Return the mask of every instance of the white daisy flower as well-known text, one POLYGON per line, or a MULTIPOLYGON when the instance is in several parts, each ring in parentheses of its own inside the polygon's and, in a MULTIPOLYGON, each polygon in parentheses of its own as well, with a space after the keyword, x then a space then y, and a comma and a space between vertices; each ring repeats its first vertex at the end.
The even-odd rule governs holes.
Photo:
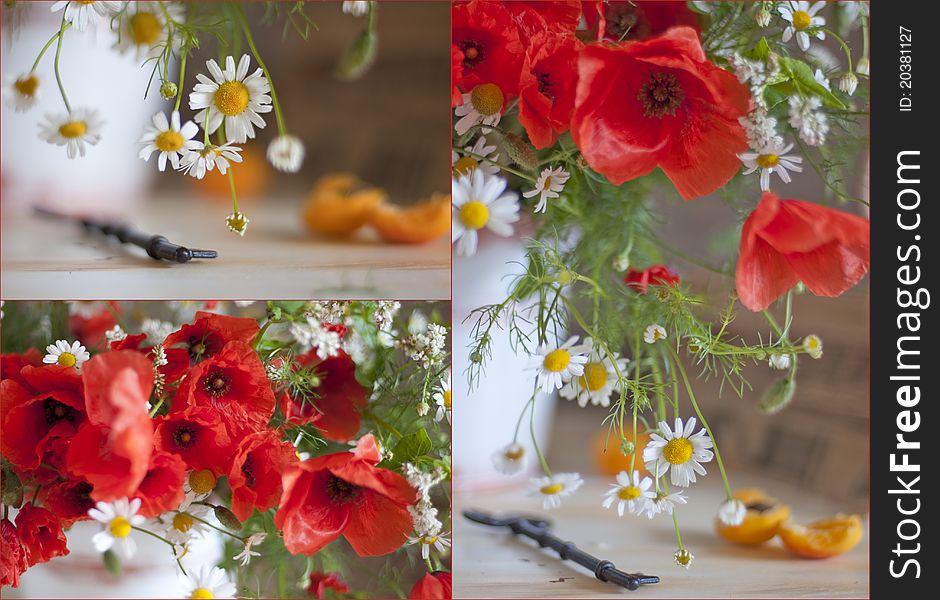
POLYGON ((77 156, 85 156, 85 144, 95 145, 101 140, 101 130, 104 124, 103 120, 99 118, 97 109, 77 108, 66 114, 46 114, 46 121, 40 124, 40 139, 59 146, 66 146, 68 158, 73 159, 77 156))
POLYGON ((530 362, 526 370, 535 370, 537 386, 546 394, 550 394, 556 390, 561 388, 573 378, 583 376, 585 365, 588 361, 588 357, 581 353, 581 347, 574 347, 578 340, 578 336, 573 336, 560 346, 545 344, 539 347, 535 354, 530 356, 530 362))
POLYGON ((62 366, 79 368, 81 364, 89 360, 90 356, 85 347, 77 341, 70 343, 65 340, 57 340, 55 344, 47 346, 47 353, 43 359, 43 364, 57 364, 62 366))
MULTIPOLYGON (((618 379, 614 361, 600 348, 595 346, 591 338, 586 338, 579 351, 588 355, 588 361, 584 366, 583 374, 579 377, 574 377, 560 390, 560 394, 563 398, 571 400, 577 399, 579 406, 584 408, 590 400, 591 405, 608 407, 610 403, 610 397, 616 388, 618 379)), ((619 353, 614 353, 616 367, 622 371, 626 368, 627 360, 619 357, 619 353)))
POLYGON ((823 343, 820 337, 814 334, 812 334, 805 337, 802 344, 804 349, 813 359, 817 359, 821 358, 823 351, 823 343))
MULTIPOLYGON (((462 94, 462 104, 455 108, 455 114, 458 118, 454 126, 457 134, 461 136, 478 124, 493 126, 499 124, 504 101, 504 94, 497 84, 487 83, 475 86, 471 92, 462 94)), ((490 128, 482 127, 481 132, 485 134, 491 132, 490 128)))
POLYGON ((260 113, 272 112, 270 86, 260 67, 249 76, 250 57, 246 54, 241 57, 236 68, 234 56, 226 56, 226 67, 224 72, 214 59, 207 61, 206 65, 213 79, 201 74, 197 74, 198 82, 189 98, 190 109, 200 111, 196 116, 196 122, 207 128, 210 134, 215 132, 224 121, 226 140, 237 143, 244 143, 247 139, 255 137, 254 126, 265 128, 265 122, 260 113))
POLYGON ((244 549, 238 554, 233 557, 233 560, 240 561, 241 566, 248 566, 252 557, 259 556, 262 554, 251 549, 252 547, 261 543, 265 539, 266 535, 265 533, 257 533, 250 535, 245 541, 244 549))
POLYGON ((760 170, 760 185, 762 191, 768 191, 770 187, 770 176, 775 172, 784 183, 791 183, 791 177, 787 171, 802 172, 802 157, 795 155, 786 155, 793 147, 792 143, 786 145, 774 143, 758 150, 739 154, 738 157, 747 169, 743 175, 748 175, 760 170))
POLYGON ((345 0, 342 5, 342 11, 346 14, 361 18, 367 15, 369 11, 369 2, 366 0, 345 0))
POLYGON ((696 418, 690 417, 683 426, 682 418, 675 418, 675 429, 670 429, 669 424, 664 421, 659 423, 659 432, 650 432, 650 441, 644 449, 643 458, 648 470, 657 478, 669 471, 672 484, 681 487, 687 487, 696 481, 696 474, 705 475, 706 471, 702 464, 713 459, 713 453, 710 449, 714 444, 703 429, 693 434, 696 424, 696 418))
POLYGON ((450 540, 443 534, 430 535, 426 534, 421 536, 409 537, 407 544, 412 545, 417 543, 421 543, 421 554, 423 560, 428 560, 430 555, 432 545, 439 553, 444 554, 451 545, 450 540))
POLYGON ((539 196, 539 200, 534 210, 537 213, 546 211, 548 199, 558 198, 570 176, 570 174, 561 167, 552 168, 548 167, 543 170, 538 178, 534 189, 527 192, 523 193, 523 197, 528 198, 539 196))
POLYGON ((233 598, 236 592, 236 585, 228 580, 228 576, 222 568, 205 565, 198 571, 191 571, 186 580, 188 598, 195 599, 220 598, 233 598))
POLYGON ((643 338, 646 343, 656 343, 658 340, 667 338, 667 334, 664 328, 657 324, 651 324, 645 329, 643 338))
POLYGON ((60 0, 53 3, 50 8, 50 12, 57 12, 64 9, 64 20, 71 23, 79 31, 85 31, 89 24, 93 23, 96 17, 107 19, 109 26, 111 17, 121 10, 122 3, 118 2, 95 0, 78 1, 60 0))
POLYGON ((192 147, 187 147, 180 161, 178 170, 199 179, 203 178, 207 172, 212 170, 217 166, 221 174, 225 175, 232 162, 237 163, 243 162, 240 154, 241 148, 234 146, 231 142, 218 146, 211 143, 207 145, 201 142, 196 142, 192 147))
POLYGON ((147 162, 154 151, 159 152, 158 161, 158 170, 164 172, 168 158, 174 170, 179 168, 179 158, 186 150, 193 149, 199 146, 199 142, 191 140, 200 131, 193 121, 188 121, 180 127, 180 115, 178 111, 173 111, 169 122, 164 112, 158 112, 153 115, 152 120, 153 126, 147 128, 144 135, 140 138, 139 143, 143 146, 139 153, 139 157, 147 162))
POLYGON ((286 134, 277 137, 271 141, 267 149, 267 159, 277 170, 289 173, 295 173, 299 171, 302 165, 305 154, 305 148, 303 142, 295 136, 286 134))
POLYGON ((452 242, 456 242, 457 255, 474 256, 478 241, 478 231, 485 228, 497 235, 507 237, 513 234, 512 224, 519 220, 519 202, 516 192, 506 190, 507 182, 505 178, 489 175, 480 169, 475 169, 470 175, 452 179, 452 201, 453 205, 452 228, 452 242))
POLYGON ((821 29, 826 23, 825 17, 815 15, 825 6, 825 0, 820 0, 814 3, 802 0, 788 2, 780 6, 778 10, 783 19, 789 23, 782 35, 782 41, 787 42, 795 35, 800 48, 804 51, 810 49, 810 35, 820 40, 825 40, 825 32, 821 29))
POLYGON ((561 503, 561 498, 573 494, 584 482, 578 473, 559 473, 554 475, 530 479, 530 489, 528 495, 541 498, 543 510, 558 508, 561 503))
POLYGON ((102 553, 116 546, 116 551, 126 560, 132 558, 136 550, 136 544, 130 536, 132 527, 139 526, 144 523, 145 519, 142 515, 137 514, 142 501, 138 498, 129 501, 126 497, 112 502, 98 502, 94 508, 88 510, 88 514, 91 518, 105 525, 104 530, 94 535, 92 541, 97 551, 102 553))
MULTIPOLYGON (((167 39, 166 21, 165 13, 174 21, 181 22, 185 21, 185 8, 177 2, 152 2, 143 1, 126 3, 126 12, 122 17, 117 38, 114 48, 122 52, 131 54, 138 60, 157 58, 163 53, 165 43, 167 39)), ((177 43, 178 36, 174 36, 174 43, 177 43)))
POLYGON ((827 90, 831 92, 831 84, 829 79, 821 69, 817 68, 814 73, 814 79, 827 90))
POLYGON ((676 506, 687 503, 687 499, 681 491, 668 493, 661 491, 654 495, 654 497, 646 500, 645 504, 640 509, 639 514, 644 514, 650 519, 659 514, 673 515, 672 514, 676 506))
POLYGON ((496 470, 505 475, 512 475, 520 472, 525 467, 525 448, 516 443, 512 443, 499 450, 492 455, 492 461, 496 470))
POLYGON ((500 169, 497 163, 499 157, 498 153, 493 154, 498 148, 494 145, 488 145, 485 136, 480 135, 472 146, 464 146, 463 151, 463 156, 456 151, 452 150, 452 169, 457 176, 470 174, 475 169, 481 169, 490 175, 497 175, 500 169))
POLYGON ((617 501, 618 516, 623 517, 626 508, 633 513, 639 514, 644 508, 647 502, 655 498, 656 494, 650 489, 653 483, 651 477, 645 477, 641 479, 639 470, 634 470, 632 479, 626 471, 619 472, 616 477, 617 483, 612 485, 610 490, 606 492, 602 504, 603 508, 609 508, 617 501))
POLYGON ((440 383, 440 389, 436 391, 433 397, 438 408, 435 417, 435 421, 441 421, 446 415, 448 422, 451 422, 452 414, 452 402, 451 375, 448 371, 446 378, 442 379, 440 383))
POLYGON ((746 515, 747 509, 746 505, 741 500, 732 498, 724 501, 719 506, 717 515, 719 520, 723 523, 730 526, 735 526, 739 525, 743 522, 746 515))
POLYGON ((40 96, 40 80, 34 71, 17 76, 9 76, 5 79, 2 91, 3 102, 16 112, 26 112, 32 108, 38 103, 40 96))
POLYGON ((187 479, 184 483, 183 487, 184 493, 184 499, 178 508, 179 511, 187 511, 193 502, 202 501, 209 497, 213 491, 217 483, 217 479, 213 473, 207 469, 201 470, 193 470, 188 473, 187 479))
POLYGON ((780 370, 785 370, 790 368, 791 362, 791 355, 779 353, 770 354, 768 361, 770 368, 780 370))
POLYGON ((674 556, 674 560, 677 565, 686 569, 690 568, 691 565, 694 558, 693 554, 689 550, 685 548, 680 548, 675 552, 674 556))
POLYGON ((158 531, 162 531, 163 536, 175 544, 186 546, 192 538, 200 536, 206 529, 205 525, 194 517, 205 520, 208 515, 209 507, 201 504, 191 504, 183 510, 167 512, 162 515, 160 521, 153 527, 158 531))

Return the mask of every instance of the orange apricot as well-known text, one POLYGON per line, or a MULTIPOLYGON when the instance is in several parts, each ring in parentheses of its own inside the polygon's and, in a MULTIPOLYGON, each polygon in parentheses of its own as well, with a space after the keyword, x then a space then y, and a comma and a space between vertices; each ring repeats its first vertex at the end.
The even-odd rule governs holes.
POLYGON ((791 522, 784 523, 779 532, 781 540, 786 548, 797 555, 807 558, 826 558, 845 553, 857 545, 863 535, 863 528, 861 519, 859 515, 852 515, 848 516, 840 514, 832 518, 817 521, 804 525, 791 522))
POLYGON ((421 243, 436 239, 451 231, 451 199, 449 195, 441 194, 434 194, 430 198, 408 207, 385 204, 378 206, 371 216, 369 223, 385 241, 401 243, 421 243))
POLYGON ((308 229, 317 233, 336 236, 351 234, 370 221, 374 211, 385 202, 387 196, 384 190, 366 185, 353 175, 345 173, 326 174, 318 180, 303 206, 302 211, 304 222, 308 229))
POLYGON ((718 534, 725 539, 740 545, 759 545, 773 538, 779 532, 781 525, 790 517, 790 507, 780 503, 775 499, 768 496, 763 490, 750 488, 739 489, 733 494, 735 498, 742 501, 745 505, 747 510, 743 522, 738 525, 728 525, 717 519, 715 523, 718 534))

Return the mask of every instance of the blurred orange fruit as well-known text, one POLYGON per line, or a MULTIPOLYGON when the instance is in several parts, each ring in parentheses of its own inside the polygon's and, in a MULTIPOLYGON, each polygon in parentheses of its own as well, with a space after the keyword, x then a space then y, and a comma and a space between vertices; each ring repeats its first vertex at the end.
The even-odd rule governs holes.
MULTIPOLYGON (((615 431, 610 431, 605 427, 595 436, 592 446, 592 454, 595 466, 602 475, 614 476, 623 471, 630 472, 632 458, 631 454, 623 454, 621 447, 621 440, 615 431)), ((642 456, 649 439, 648 434, 640 432, 638 436, 638 442, 635 449, 636 454, 635 467, 642 474, 647 474, 642 456)), ((628 431, 625 435, 628 442, 632 442, 632 432, 628 431)))
POLYGON ((807 558, 826 558, 845 553, 857 545, 863 535, 863 526, 859 515, 844 516, 840 514, 833 518, 816 521, 806 525, 802 525, 790 522, 785 523, 780 529, 780 538, 787 549, 800 556, 807 558))
POLYGON ((348 235, 369 222, 374 211, 386 201, 386 194, 382 189, 369 186, 361 181, 354 175, 346 173, 331 173, 323 176, 318 180, 303 206, 302 211, 305 225, 313 232, 330 235, 348 235))
POLYGON ((384 241, 402 243, 419 243, 434 240, 448 233, 451 227, 451 197, 444 194, 434 194, 429 198, 411 206, 405 207, 388 204, 380 205, 372 214, 370 223, 384 241))
POLYGON ((779 531, 782 524, 790 517, 790 507, 780 503, 775 499, 768 496, 763 490, 747 488, 738 490, 734 493, 734 497, 744 503, 747 509, 744 520, 741 524, 735 526, 727 525, 716 519, 715 523, 718 534, 725 539, 741 545, 759 545, 772 539, 779 531))
MULTIPOLYGON (((267 190, 272 176, 272 170, 266 160, 264 152, 255 145, 244 146, 241 153, 244 160, 240 163, 232 163, 232 167, 235 181, 236 191, 239 202, 263 196, 267 190)), ((207 172, 203 180, 187 177, 195 186, 200 195, 215 199, 229 200, 231 196, 229 179, 227 174, 223 175, 217 169, 207 172)))

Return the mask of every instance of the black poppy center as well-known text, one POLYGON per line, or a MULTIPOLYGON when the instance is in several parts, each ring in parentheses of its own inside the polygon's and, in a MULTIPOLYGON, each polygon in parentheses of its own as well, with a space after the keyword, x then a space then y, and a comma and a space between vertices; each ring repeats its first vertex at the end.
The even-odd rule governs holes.
POLYGON ((86 514, 90 508, 94 507, 95 503, 90 495, 94 487, 89 483, 83 481, 74 487, 72 492, 74 501, 80 510, 82 514, 86 514))
POLYGON ((326 484, 327 492, 334 502, 340 504, 344 504, 356 500, 360 493, 360 487, 353 484, 331 474, 326 484))
POLYGON ((639 92, 638 97, 644 108, 644 116, 661 118, 666 115, 674 116, 684 99, 684 94, 677 78, 670 73, 655 72, 650 75, 648 82, 643 84, 639 92))
POLYGON ((466 40, 458 44, 464 56, 463 64, 468 68, 472 68, 476 66, 485 59, 485 54, 484 49, 481 44, 471 40, 466 40))
POLYGON ((241 468, 241 471, 246 481, 246 485, 249 487, 254 487, 256 482, 255 476, 253 472, 253 459, 252 455, 248 455, 245 460, 241 468))
POLYGON ((644 37, 649 34, 649 24, 647 19, 643 18, 642 10, 630 1, 619 4, 608 4, 605 14, 605 37, 618 40, 637 39, 644 37))
POLYGON ((178 448, 187 449, 194 445, 196 441, 196 433, 193 427, 187 426, 181 426, 174 431, 173 436, 174 442, 178 448))
POLYGON ((205 336, 191 336, 188 341, 188 353, 191 360, 194 363, 198 362, 206 358, 211 354, 210 349, 205 336))
POLYGON ((50 397, 43 400, 43 407, 46 424, 53 425, 63 420, 73 422, 75 417, 75 409, 50 397))
POLYGON ((223 370, 212 370, 202 380, 202 385, 205 392, 216 398, 221 397, 228 393, 231 387, 231 379, 223 370))
POLYGON ((538 85, 538 91, 547 98, 554 101, 555 97, 552 88, 552 83, 550 75, 548 72, 536 72, 535 74, 538 85))

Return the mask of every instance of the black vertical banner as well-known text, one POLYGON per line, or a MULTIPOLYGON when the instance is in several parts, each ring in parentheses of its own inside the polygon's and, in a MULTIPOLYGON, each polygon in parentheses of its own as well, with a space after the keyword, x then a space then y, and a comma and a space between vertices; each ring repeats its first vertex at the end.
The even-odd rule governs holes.
POLYGON ((939 566, 929 560, 940 540, 931 536, 926 517, 940 508, 929 496, 938 494, 935 453, 940 446, 940 438, 931 414, 935 417, 940 370, 930 347, 937 348, 937 316, 929 310, 940 266, 940 254, 932 251, 940 234, 940 210, 931 203, 939 200, 935 182, 940 175, 936 162, 936 103, 934 97, 937 57, 931 17, 933 2, 888 2, 881 0, 871 3, 871 387, 870 407, 871 423, 871 597, 917 598, 936 595, 939 566))

